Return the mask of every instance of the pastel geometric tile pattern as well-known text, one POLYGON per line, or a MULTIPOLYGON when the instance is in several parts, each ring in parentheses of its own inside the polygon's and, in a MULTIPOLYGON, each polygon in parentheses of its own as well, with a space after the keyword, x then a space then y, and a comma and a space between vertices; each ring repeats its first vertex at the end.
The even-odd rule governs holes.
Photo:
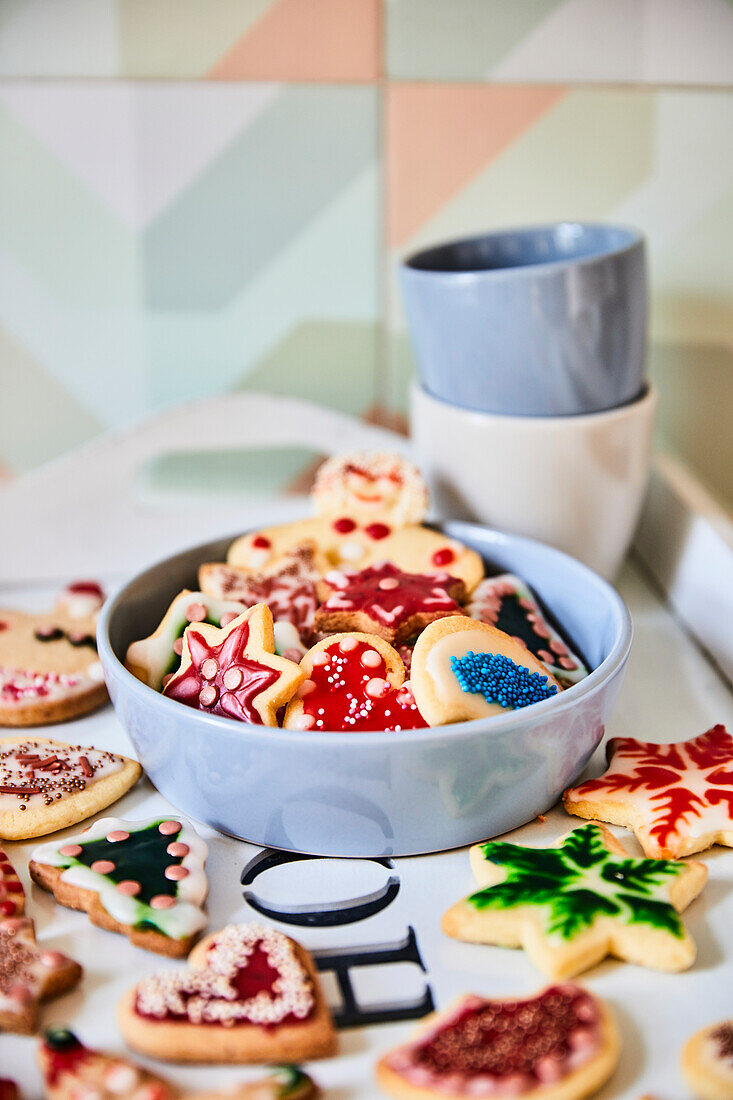
MULTIPOLYGON (((386 418, 404 412, 413 363, 395 276, 403 255, 438 240, 514 224, 600 219, 638 225, 648 236, 652 292, 650 370, 660 387, 660 438, 689 461, 715 492, 733 504, 733 444, 725 417, 733 392, 733 95, 733 1, 725 0, 237 0, 2 0, 0 21, 0 383, 9 399, 0 411, 0 478, 31 468, 93 435, 178 401, 247 387, 310 398, 352 413, 386 418)), ((174 481, 174 459, 158 480, 174 481)))

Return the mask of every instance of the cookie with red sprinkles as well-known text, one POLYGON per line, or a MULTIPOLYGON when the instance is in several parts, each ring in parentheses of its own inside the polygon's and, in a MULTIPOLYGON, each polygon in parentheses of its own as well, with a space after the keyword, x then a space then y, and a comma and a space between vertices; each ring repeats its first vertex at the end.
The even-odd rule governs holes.
POLYGON ((599 1090, 617 1067, 621 1040, 616 1026, 605 1004, 581 987, 568 983, 549 987, 528 998, 493 1000, 470 994, 460 997, 447 1011, 431 1016, 422 1024, 415 1039, 387 1053, 376 1066, 378 1084, 388 1095, 407 1100, 436 1100, 447 1095, 457 1098, 517 1097, 547 1100, 579 1100, 599 1090))
POLYGON ((336 1033, 311 957, 304 948, 276 929, 255 924, 230 925, 199 942, 190 955, 188 969, 150 974, 142 979, 120 1002, 118 1024, 127 1044, 140 1053, 164 1060, 204 1063, 215 1062, 236 1063, 298 1061, 330 1056, 336 1051, 336 1033))
POLYGON ((126 757, 106 751, 44 738, 14 736, 0 740, 0 839, 21 840, 44 835, 73 825, 104 809, 122 797, 140 778, 142 770, 138 763, 126 757))

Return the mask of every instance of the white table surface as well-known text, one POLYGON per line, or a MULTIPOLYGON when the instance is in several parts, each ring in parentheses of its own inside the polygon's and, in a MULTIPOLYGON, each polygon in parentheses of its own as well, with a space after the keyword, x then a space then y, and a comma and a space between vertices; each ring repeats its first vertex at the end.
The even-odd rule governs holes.
MULTIPOLYGON (((733 1012, 733 851, 717 848, 703 856, 710 869, 710 881, 683 918, 698 945, 697 962, 687 973, 669 976, 609 959, 580 978, 591 990, 609 1001, 619 1019, 623 1040, 622 1058, 614 1077, 598 1095, 601 1100, 636 1100, 647 1092, 660 1100, 681 1100, 689 1094, 678 1070, 678 1054, 685 1039, 697 1028, 733 1012)), ((322 930, 278 926, 314 950, 399 942, 413 926, 428 974, 409 964, 364 969, 354 985, 364 1002, 416 998, 428 981, 438 1008, 466 990, 489 996, 529 995, 546 983, 521 951, 459 943, 443 936, 438 925, 443 910, 473 888, 466 849, 435 855, 394 860, 401 884, 398 896, 388 908, 362 922, 322 930)), ((658 741, 684 740, 733 717, 733 695, 713 666, 674 620, 634 564, 627 564, 618 585, 633 612, 636 634, 627 674, 607 733, 658 741)), ((84 965, 84 977, 77 990, 48 1004, 42 1012, 42 1026, 69 1025, 87 1045, 121 1053, 125 1049, 114 1019, 119 997, 139 978, 153 970, 185 966, 135 948, 124 938, 93 927, 84 915, 58 906, 50 895, 29 883, 26 864, 37 842, 5 845, 28 891, 27 913, 34 919, 41 944, 67 953, 84 965)), ((279 868, 256 880, 260 896, 303 903, 354 897, 380 885, 386 872, 371 862, 322 860, 279 868)), ((308 1067, 332 1100, 376 1097, 371 1067, 380 1054, 409 1036, 414 1025, 408 1022, 341 1031, 339 1055, 308 1067)), ((209 845, 210 928, 259 918, 242 898, 240 871, 259 849, 200 828, 209 845)), ((130 743, 109 706, 96 714, 40 732, 96 747, 131 753, 130 743)), ((35 1039, 4 1034, 0 1038, 0 1075, 16 1078, 28 1100, 42 1095, 34 1063, 35 1039)), ((186 1087, 227 1087, 262 1072, 248 1067, 179 1067, 132 1056, 186 1087)), ((549 845, 580 821, 556 807, 545 818, 515 831, 509 838, 520 843, 549 845)), ((107 812, 133 819, 168 811, 169 806, 146 779, 107 812)), ((50 607, 56 588, 12 588, 12 605, 50 607)), ((642 854, 632 834, 616 829, 632 852, 642 854)), ((601 749, 587 770, 594 775, 603 770, 601 749)))

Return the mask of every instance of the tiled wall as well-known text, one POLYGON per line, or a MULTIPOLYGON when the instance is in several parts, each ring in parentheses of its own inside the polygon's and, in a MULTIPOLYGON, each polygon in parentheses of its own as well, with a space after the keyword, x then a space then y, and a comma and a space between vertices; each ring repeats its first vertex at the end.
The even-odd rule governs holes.
POLYGON ((662 396, 662 432, 720 495, 733 502, 730 414, 733 386, 733 2, 717 0, 1 0, 0 25, 0 468, 21 472, 102 431, 184 398, 249 387, 301 395, 357 413, 403 409, 411 362, 394 274, 400 256, 428 242, 493 226, 561 219, 607 219, 639 225, 649 236, 653 294, 651 365, 662 396))

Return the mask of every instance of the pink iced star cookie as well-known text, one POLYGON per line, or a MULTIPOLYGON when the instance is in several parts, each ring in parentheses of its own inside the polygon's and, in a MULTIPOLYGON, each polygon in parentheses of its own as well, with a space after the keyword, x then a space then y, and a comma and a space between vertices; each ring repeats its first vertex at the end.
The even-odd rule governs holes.
POLYGON ((287 704, 305 677, 298 665, 274 653, 273 615, 265 604, 256 604, 221 629, 205 623, 190 625, 185 631, 180 670, 166 679, 163 690, 165 695, 191 707, 249 723, 277 726, 277 709, 287 704))
POLYGON ((613 738, 607 746, 608 769, 601 777, 565 791, 564 804, 569 813, 585 818, 624 826, 632 830, 649 858, 678 858, 706 849, 716 843, 733 846, 733 738, 722 724, 718 724, 700 736, 687 741, 668 744, 647 743, 630 738, 613 738))

